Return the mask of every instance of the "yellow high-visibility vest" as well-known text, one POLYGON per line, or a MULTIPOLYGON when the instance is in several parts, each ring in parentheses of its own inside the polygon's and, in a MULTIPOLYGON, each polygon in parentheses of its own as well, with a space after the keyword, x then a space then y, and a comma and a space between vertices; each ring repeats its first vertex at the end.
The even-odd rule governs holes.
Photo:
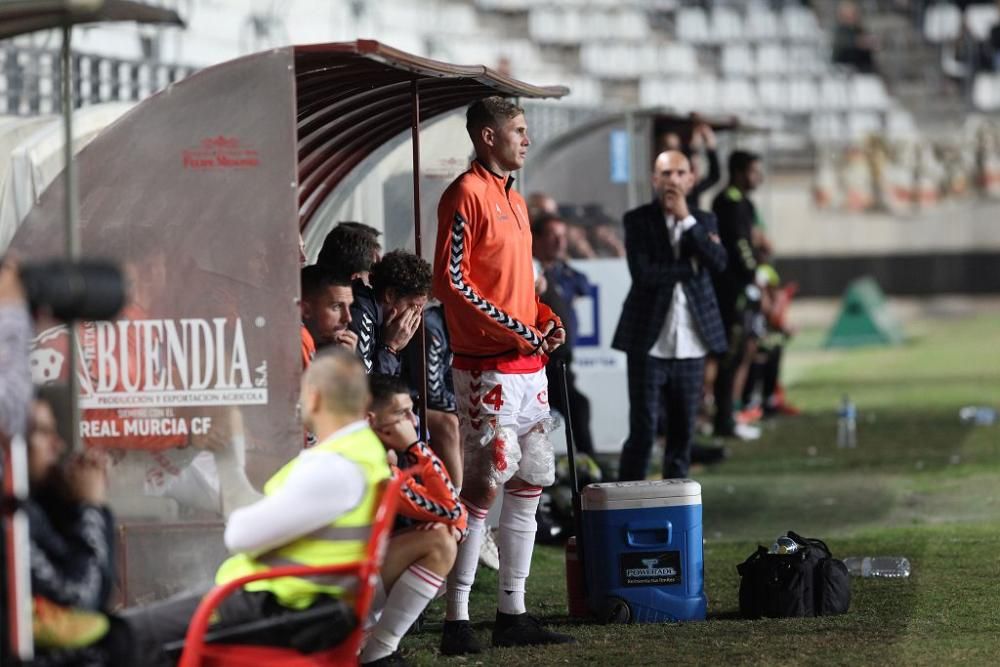
MULTIPOLYGON (((317 566, 355 562, 364 559, 375 511, 380 500, 378 494, 381 483, 391 476, 384 447, 370 428, 366 427, 345 435, 320 442, 313 450, 335 453, 358 465, 365 476, 366 488, 360 503, 331 523, 282 547, 254 557, 244 554, 233 555, 221 565, 216 576, 216 583, 221 584, 246 575, 285 565, 306 565, 317 566)), ((306 578, 287 577, 257 581, 246 585, 245 590, 271 592, 283 606, 295 609, 310 607, 318 594, 338 596, 350 591, 356 581, 354 577, 318 576, 306 578)), ((300 464, 300 457, 296 457, 276 473, 264 486, 264 495, 273 495, 284 485, 295 466, 300 464)))

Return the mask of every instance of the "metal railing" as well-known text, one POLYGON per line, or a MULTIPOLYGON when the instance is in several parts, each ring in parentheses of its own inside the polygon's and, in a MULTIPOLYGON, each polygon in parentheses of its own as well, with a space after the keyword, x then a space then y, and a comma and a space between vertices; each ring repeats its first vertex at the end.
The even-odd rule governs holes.
MULTIPOLYGON (((187 76, 195 69, 189 66, 122 59, 73 52, 71 61, 74 108, 107 102, 136 102, 187 76)), ((0 114, 25 116, 58 113, 61 103, 62 75, 58 49, 26 47, 0 42, 0 114)))

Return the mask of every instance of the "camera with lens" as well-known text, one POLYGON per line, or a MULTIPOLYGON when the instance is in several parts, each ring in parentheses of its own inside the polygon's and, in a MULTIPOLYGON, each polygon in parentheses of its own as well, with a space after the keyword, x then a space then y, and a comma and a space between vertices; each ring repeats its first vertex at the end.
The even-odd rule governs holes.
POLYGON ((76 261, 56 259, 35 263, 20 264, 19 276, 32 313, 45 311, 57 319, 67 322, 77 320, 107 320, 116 316, 125 303, 126 291, 123 276, 117 265, 108 261, 91 259, 76 261))

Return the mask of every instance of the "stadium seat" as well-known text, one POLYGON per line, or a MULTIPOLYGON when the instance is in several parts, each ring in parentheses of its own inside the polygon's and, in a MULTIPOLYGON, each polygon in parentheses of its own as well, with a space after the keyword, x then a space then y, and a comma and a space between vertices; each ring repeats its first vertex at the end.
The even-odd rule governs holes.
POLYGON ((467 34, 478 34, 482 31, 479 26, 476 12, 474 8, 467 5, 450 3, 441 5, 438 12, 437 21, 434 25, 440 26, 450 33, 467 34))
POLYGON ((528 15, 528 34, 532 39, 542 43, 572 43, 579 42, 581 33, 578 15, 548 7, 533 8, 528 15))
POLYGON ((694 105, 687 109, 689 111, 698 111, 713 112, 721 109, 721 92, 722 86, 720 81, 715 76, 705 76, 696 78, 694 105))
POLYGON ((787 82, 779 78, 765 78, 759 80, 757 86, 757 98, 761 106, 766 109, 782 112, 788 108, 788 102, 789 94, 787 82))
POLYGON ((719 107, 724 111, 747 111, 752 110, 758 106, 757 96, 754 87, 748 78, 729 78, 722 81, 719 91, 719 107))
POLYGON ((822 34, 815 13, 807 8, 790 4, 783 7, 781 15, 781 31, 787 40, 798 42, 806 42, 814 40, 822 34))
POLYGON ((851 76, 849 87, 849 93, 850 103, 853 108, 858 109, 885 110, 889 105, 889 97, 881 77, 868 74, 859 74, 851 76))
POLYGON ((652 65, 651 73, 657 70, 680 75, 695 75, 699 71, 696 50, 689 44, 674 43, 662 45, 654 56, 652 62, 646 62, 647 67, 652 65))
POLYGON ((757 2, 750 2, 747 7, 745 17, 745 31, 748 38, 756 42, 770 42, 778 37, 778 18, 768 5, 757 2))
POLYGON ((780 44, 759 44, 756 53, 756 72, 759 74, 780 74, 788 71, 790 64, 790 60, 787 51, 780 44))
POLYGON ((646 77, 640 80, 640 105, 646 107, 657 107, 662 106, 679 112, 700 111, 706 111, 714 108, 714 79, 710 77, 698 78, 674 78, 646 77), (712 84, 705 84, 708 80, 712 84))
POLYGON ((982 111, 994 111, 1000 109, 1000 75, 988 73, 978 73, 975 78, 972 92, 973 102, 976 108, 982 111))
POLYGON ((926 8, 923 28, 925 37, 931 42, 936 43, 948 42, 956 39, 961 31, 962 14, 960 9, 952 3, 946 2, 939 2, 926 8))
POLYGON ((755 67, 755 60, 752 47, 746 44, 729 44, 722 47, 720 66, 722 74, 727 75, 750 75, 754 73, 755 67))
POLYGON ((810 112, 820 106, 819 93, 815 81, 807 77, 792 77, 788 83, 788 110, 792 112, 810 112))
POLYGON ((744 38, 744 27, 742 17, 734 8, 726 6, 717 6, 712 9, 710 17, 710 36, 713 43, 727 45, 744 38))
POLYGON ((586 77, 575 76, 571 77, 562 77, 557 79, 553 79, 550 83, 569 86, 570 92, 563 100, 567 103, 584 106, 597 106, 605 102, 600 82, 594 79, 586 77))
POLYGON ((364 626, 372 602, 379 569, 383 559, 394 519, 403 478, 399 474, 383 485, 381 500, 375 514, 365 560, 352 564, 320 567, 298 566, 279 567, 239 578, 214 588, 202 600, 189 626, 179 667, 220 667, 236 665, 243 667, 268 667, 275 665, 294 667, 330 667, 356 664, 364 632, 364 626), (288 576, 328 576, 333 574, 357 576, 359 582, 354 601, 354 619, 356 624, 347 639, 333 649, 304 655, 294 649, 236 644, 206 643, 210 619, 225 598, 249 582, 288 576))
POLYGON ((848 108, 851 102, 847 81, 844 77, 830 75, 821 79, 819 93, 819 104, 821 108, 829 110, 840 110, 848 108))
POLYGON ((819 143, 823 144, 828 143, 841 143, 847 140, 847 132, 843 121, 840 115, 835 113, 816 113, 811 116, 810 121, 810 133, 813 139, 819 143))
POLYGON ((819 47, 815 45, 796 45, 789 48, 787 52, 788 68, 790 72, 805 74, 813 74, 820 73, 828 69, 828 64, 826 61, 825 51, 821 51, 819 47))
POLYGON ((966 7, 964 17, 966 27, 972 35, 978 41, 984 41, 988 39, 992 27, 1000 21, 1000 9, 995 2, 988 4, 971 4, 966 7))
POLYGON ((697 44, 711 43, 712 39, 705 13, 700 7, 686 7, 679 10, 676 15, 675 36, 677 40, 697 44))
POLYGON ((475 4, 479 7, 483 9, 498 11, 518 11, 527 10, 536 4, 532 0, 475 0, 475 4))
POLYGON ((640 40, 648 38, 650 34, 649 20, 644 12, 636 9, 621 9, 602 16, 593 16, 592 30, 589 34, 589 38, 598 38, 605 37, 608 33, 608 17, 613 30, 613 33, 623 39, 634 40, 640 40))

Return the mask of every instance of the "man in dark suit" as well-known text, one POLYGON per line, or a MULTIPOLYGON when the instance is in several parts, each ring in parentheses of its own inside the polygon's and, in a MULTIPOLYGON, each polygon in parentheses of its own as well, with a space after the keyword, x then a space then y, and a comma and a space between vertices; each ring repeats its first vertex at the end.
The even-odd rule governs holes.
POLYGON ((650 203, 625 213, 624 223, 627 259, 632 281, 612 346, 627 353, 630 410, 630 432, 621 453, 619 480, 644 480, 655 434, 661 399, 665 404, 667 442, 662 473, 665 478, 679 478, 688 475, 691 446, 702 393, 705 354, 725 352, 726 340, 711 280, 711 271, 723 271, 728 257, 718 237, 714 214, 688 208, 685 196, 694 183, 689 159, 680 151, 667 151, 656 157, 652 180, 656 198, 650 203))

